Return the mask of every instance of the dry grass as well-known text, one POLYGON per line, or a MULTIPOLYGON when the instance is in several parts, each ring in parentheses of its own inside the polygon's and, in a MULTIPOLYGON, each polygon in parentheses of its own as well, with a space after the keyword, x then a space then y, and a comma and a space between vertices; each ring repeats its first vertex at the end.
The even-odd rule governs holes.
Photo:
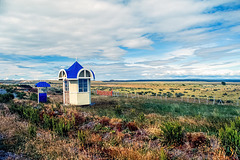
MULTIPOLYGON (((207 157, 210 159, 229 159, 223 155, 226 154, 218 147, 211 147, 195 148, 194 154, 192 151, 193 149, 188 143, 184 144, 186 146, 171 148, 163 148, 163 147, 159 139, 151 140, 151 134, 157 137, 161 137, 161 132, 160 127, 162 122, 166 121, 166 117, 158 114, 145 114, 146 121, 142 128, 138 128, 134 122, 129 122, 123 125, 123 120, 120 118, 101 117, 85 111, 81 108, 72 107, 72 106, 61 108, 66 111, 62 116, 68 118, 75 114, 81 115, 83 117, 89 120, 85 123, 93 122, 96 124, 100 124, 104 127, 111 129, 106 132, 91 130, 84 130, 87 135, 87 142, 83 146, 78 139, 76 130, 71 132, 71 136, 65 137, 58 136, 54 131, 44 130, 40 128, 37 129, 37 135, 34 139, 27 136, 28 127, 28 123, 19 119, 17 115, 9 113, 7 105, 1 105, 0 124, 0 133, 5 135, 8 142, 14 144, 12 137, 18 134, 25 136, 25 143, 14 152, 23 154, 33 159, 113 159, 125 159, 129 160, 133 159, 140 160, 144 159, 149 160, 172 158, 183 159, 207 157), (120 124, 123 130, 131 130, 126 133, 121 130, 117 130, 120 124), (149 123, 150 120, 156 122, 152 124, 149 123)), ((179 121, 182 123, 189 123, 192 125, 196 125, 198 121, 197 120, 185 117, 179 117, 179 121)), ((46 108, 51 109, 52 105, 45 105, 46 108)), ((79 128, 85 124, 78 124, 79 128)), ((202 123, 206 123, 202 119, 202 123)), ((103 104, 106 104, 103 99, 103 104)), ((168 119, 171 121, 174 119, 168 119)))
POLYGON ((6 104, 0 104, 1 108, 0 117, 0 132, 5 138, 10 139, 15 136, 15 135, 19 133, 20 134, 27 133, 28 124, 27 122, 19 121, 19 117, 18 116, 14 114, 10 114, 10 113, 6 104))

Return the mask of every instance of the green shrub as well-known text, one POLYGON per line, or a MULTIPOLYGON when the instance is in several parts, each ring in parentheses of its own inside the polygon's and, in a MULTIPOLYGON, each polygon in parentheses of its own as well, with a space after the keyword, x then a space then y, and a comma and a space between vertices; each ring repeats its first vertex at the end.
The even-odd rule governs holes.
POLYGON ((230 126, 226 125, 225 127, 220 129, 219 131, 219 135, 221 146, 225 149, 226 155, 231 156, 229 155, 236 154, 238 155, 238 158, 240 158, 240 118, 238 118, 234 121, 230 123, 232 124, 230 126))
POLYGON ((54 123, 53 126, 54 131, 60 135, 63 136, 67 136, 69 131, 73 128, 73 124, 70 122, 72 121, 66 120, 63 118, 61 118, 61 120, 60 118, 56 124, 53 120, 54 123))
POLYGON ((30 120, 30 122, 35 123, 33 124, 38 124, 40 122, 39 115, 39 110, 37 109, 35 109, 29 106, 25 106, 27 107, 23 107, 23 118, 30 120))
POLYGON ((38 95, 36 93, 32 93, 30 96, 30 100, 37 101, 38 101, 38 95))
POLYGON ((168 145, 173 145, 178 146, 183 144, 185 142, 183 141, 184 135, 183 128, 181 127, 179 123, 169 122, 166 123, 165 122, 161 128, 162 132, 163 140, 162 139, 163 144, 168 145))
POLYGON ((28 132, 30 137, 36 137, 36 127, 32 125, 31 124, 28 128, 28 132))
POLYGON ((17 97, 20 99, 24 99, 26 95, 26 93, 24 92, 16 92, 17 97))
POLYGON ((18 113, 20 117, 26 119, 35 124, 38 124, 40 121, 39 114, 40 110, 38 109, 36 109, 30 106, 19 106, 13 103, 14 104, 11 104, 9 108, 12 113, 18 113))
POLYGON ((186 95, 180 92, 179 93, 175 93, 175 96, 178 97, 179 97, 186 95))
POLYGON ((166 153, 162 147, 160 150, 160 159, 163 160, 168 160, 168 157, 166 153))
POLYGON ((117 105, 114 110, 117 117, 121 116, 123 113, 123 112, 120 105, 117 105))
POLYGON ((97 124, 96 126, 95 124, 94 131, 96 132, 100 131, 102 129, 103 125, 101 124, 97 124))
POLYGON ((43 114, 43 128, 46 129, 50 129, 50 130, 54 127, 50 127, 52 126, 52 119, 50 118, 51 117, 46 114, 43 114))
POLYGON ((226 82, 221 82, 222 85, 226 85, 226 82))
POLYGON ((78 139, 79 141, 81 146, 85 146, 87 143, 87 135, 86 131, 81 131, 83 130, 79 131, 78 132, 78 139))
POLYGON ((143 122, 144 122, 146 118, 145 117, 144 113, 142 112, 141 112, 138 117, 137 120, 137 121, 142 123, 143 122))
POLYGON ((0 94, 0 103, 6 103, 12 100, 13 98, 14 100, 14 95, 10 93, 5 93, 7 94, 0 94))

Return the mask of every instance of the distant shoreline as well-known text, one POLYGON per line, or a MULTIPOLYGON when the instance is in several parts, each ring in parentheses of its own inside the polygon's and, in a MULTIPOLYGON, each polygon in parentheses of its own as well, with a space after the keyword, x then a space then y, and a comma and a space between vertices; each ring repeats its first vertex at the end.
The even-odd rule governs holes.
POLYGON ((105 82, 151 82, 156 81, 169 82, 173 81, 171 82, 182 82, 180 81, 187 82, 185 81, 192 82, 240 82, 240 79, 143 79, 139 80, 112 80, 102 81, 105 82))

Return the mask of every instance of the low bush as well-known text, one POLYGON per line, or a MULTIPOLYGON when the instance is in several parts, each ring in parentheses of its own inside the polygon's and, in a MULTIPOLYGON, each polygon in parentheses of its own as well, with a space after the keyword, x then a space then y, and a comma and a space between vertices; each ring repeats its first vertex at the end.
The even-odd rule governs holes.
POLYGON ((205 136, 203 132, 196 132, 194 133, 188 133, 186 136, 188 141, 191 148, 194 148, 202 146, 209 146, 210 144, 210 143, 209 139, 205 136))
POLYGON ((186 95, 180 92, 179 93, 175 93, 175 96, 178 97, 179 97, 186 95))
POLYGON ((138 129, 138 128, 135 123, 136 122, 130 122, 126 125, 127 127, 130 131, 137 131, 138 129))
POLYGON ((73 118, 70 120, 63 118, 58 118, 51 115, 49 115, 45 113, 42 114, 41 109, 36 109, 30 106, 19 106, 15 104, 12 104, 9 109, 13 114, 14 112, 19 114, 21 118, 27 119, 28 120, 33 124, 41 126, 45 129, 48 129, 54 131, 61 136, 67 136, 69 131, 73 128, 74 128, 75 122, 75 118, 73 118), (40 120, 40 118, 41 116, 43 121, 40 120))
POLYGON ((28 128, 28 132, 30 137, 36 137, 36 127, 32 125, 31 124, 28 128))
POLYGON ((55 132, 62 136, 68 136, 68 132, 73 128, 73 124, 70 122, 72 121, 66 120, 64 118, 60 118, 62 119, 59 119, 55 125, 52 125, 55 127, 53 128, 55 132))
POLYGON ((24 92, 15 92, 18 98, 21 99, 25 99, 26 93, 24 92))
POLYGON ((9 108, 12 113, 17 113, 21 116, 20 117, 28 120, 33 123, 38 124, 40 122, 39 111, 41 110, 37 109, 36 109, 30 106, 19 106, 13 103, 9 108))
POLYGON ((36 93, 32 93, 30 96, 30 100, 37 101, 38 101, 38 95, 36 93))
POLYGON ((184 132, 182 127, 181 127, 179 123, 171 122, 166 122, 168 123, 164 123, 162 127, 161 127, 163 139, 162 140, 163 144, 167 145, 171 145, 178 146, 183 144, 184 142, 184 132))
POLYGON ((144 113, 142 112, 138 115, 137 120, 137 122, 143 123, 146 119, 144 113))
POLYGON ((227 125, 219 130, 219 136, 221 144, 221 146, 225 149, 226 155, 230 156, 235 154, 236 155, 240 158, 240 118, 236 118, 236 120, 231 122, 231 125, 227 125))
POLYGON ((5 94, 0 94, 0 103, 6 103, 12 100, 13 98, 14 100, 14 95, 11 93, 7 93, 5 94))
POLYGON ((77 132, 79 133, 77 134, 78 138, 79 141, 81 146, 85 146, 87 143, 88 138, 87 140, 88 137, 87 135, 88 135, 86 131, 81 130, 77 132))

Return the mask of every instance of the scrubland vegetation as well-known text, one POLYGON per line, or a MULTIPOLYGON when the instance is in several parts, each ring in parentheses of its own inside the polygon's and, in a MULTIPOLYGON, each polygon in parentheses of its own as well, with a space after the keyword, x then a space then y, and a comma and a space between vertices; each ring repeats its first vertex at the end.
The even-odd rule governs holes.
POLYGON ((240 145, 240 107, 236 106, 219 105, 210 105, 168 101, 157 99, 144 99, 117 97, 109 97, 92 95, 93 106, 64 106, 55 98, 57 94, 50 94, 50 103, 44 104, 37 104, 35 100, 30 100, 32 93, 24 95, 24 99, 19 99, 9 100, 0 104, 0 115, 1 119, 0 124, 0 134, 4 137, 0 141, 0 149, 13 152, 25 158, 36 159, 199 159, 235 159, 240 158, 239 143, 240 145))
POLYGON ((216 82, 95 82, 92 86, 93 89, 106 90, 112 90, 116 92, 131 94, 145 95, 152 96, 158 96, 170 98, 179 98, 179 100, 188 98, 198 98, 202 100, 202 101, 208 99, 209 103, 215 100, 218 104, 219 99, 225 104, 236 105, 240 98, 240 83, 236 83, 216 82))

